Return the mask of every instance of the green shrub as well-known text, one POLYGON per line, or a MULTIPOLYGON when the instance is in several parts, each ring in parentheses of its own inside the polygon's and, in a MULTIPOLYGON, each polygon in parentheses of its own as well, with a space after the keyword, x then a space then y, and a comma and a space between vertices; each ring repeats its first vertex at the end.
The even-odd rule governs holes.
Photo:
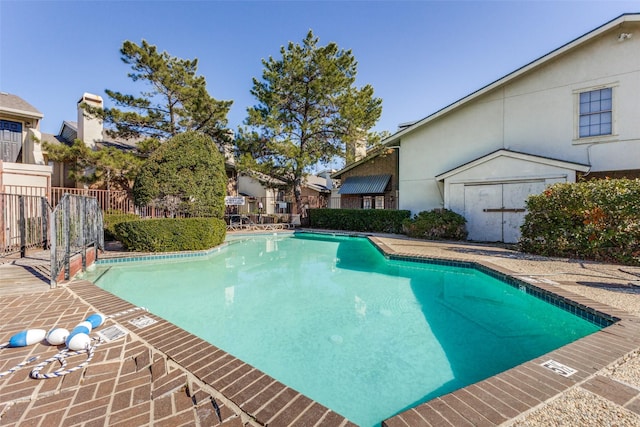
POLYGON ((104 237, 105 241, 110 241, 119 240, 119 239, 115 232, 115 225, 124 222, 140 220, 139 216, 135 214, 119 213, 106 213, 103 218, 104 232, 104 237))
POLYGON ((549 256, 573 257, 628 264, 640 265, 640 180, 618 179, 608 179, 574 183, 556 184, 546 189, 543 193, 529 197, 527 203, 528 212, 521 230, 520 245, 523 251, 549 256))
POLYGON ((116 233, 127 250, 143 252, 165 252, 201 250, 212 248, 222 243, 226 235, 226 223, 222 220, 215 218, 165 218, 125 222, 121 222, 115 226, 116 233))
POLYGON ((161 145, 142 166, 136 178, 133 189, 134 202, 138 206, 143 206, 151 203, 174 214, 179 214, 192 217, 211 217, 222 218, 224 214, 224 198, 226 194, 227 177, 225 169, 224 158, 211 138, 203 134, 195 132, 187 132, 173 137, 161 145))
POLYGON ((466 221, 464 217, 452 211, 445 209, 435 209, 430 211, 423 211, 417 214, 411 219, 406 219, 403 223, 404 232, 410 237, 432 240, 465 240, 467 236, 466 221))
POLYGON ((309 215, 310 227, 317 228, 366 232, 402 233, 402 221, 410 216, 410 211, 406 210, 358 209, 309 209, 309 215))

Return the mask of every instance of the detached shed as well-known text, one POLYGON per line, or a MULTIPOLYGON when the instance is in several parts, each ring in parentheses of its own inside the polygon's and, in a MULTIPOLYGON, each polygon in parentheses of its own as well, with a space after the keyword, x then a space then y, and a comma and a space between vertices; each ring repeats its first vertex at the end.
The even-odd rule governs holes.
POLYGON ((560 182, 576 182, 577 172, 587 172, 590 167, 586 165, 501 149, 436 176, 436 180, 444 184, 444 204, 446 208, 464 216, 467 220, 468 239, 478 241, 516 243, 520 236, 520 229, 526 213, 525 202, 529 195, 541 193, 549 185, 560 182))

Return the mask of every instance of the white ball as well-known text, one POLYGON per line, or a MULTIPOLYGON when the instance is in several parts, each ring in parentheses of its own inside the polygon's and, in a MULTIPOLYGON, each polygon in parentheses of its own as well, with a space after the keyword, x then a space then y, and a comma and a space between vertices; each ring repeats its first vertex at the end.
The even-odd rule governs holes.
POLYGON ((65 343, 66 339, 69 335, 69 330, 62 328, 54 328, 47 333, 46 338, 47 342, 51 345, 57 346, 65 343))
POLYGON ((66 345, 69 350, 76 351, 85 350, 89 348, 91 343, 91 339, 88 334, 80 332, 78 333, 73 333, 67 337, 66 341, 66 345))

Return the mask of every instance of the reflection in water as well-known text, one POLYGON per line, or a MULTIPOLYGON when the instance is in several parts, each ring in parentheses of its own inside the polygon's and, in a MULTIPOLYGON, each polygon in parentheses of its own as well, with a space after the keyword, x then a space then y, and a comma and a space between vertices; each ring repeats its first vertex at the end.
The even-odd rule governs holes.
POLYGON ((360 297, 356 295, 355 298, 355 311, 358 316, 359 317, 364 320, 366 316, 366 312, 367 306, 364 300, 360 298, 360 297))
POLYGON ((231 306, 234 302, 235 291, 235 287, 234 286, 230 286, 230 287, 225 288, 225 305, 227 306, 231 306))

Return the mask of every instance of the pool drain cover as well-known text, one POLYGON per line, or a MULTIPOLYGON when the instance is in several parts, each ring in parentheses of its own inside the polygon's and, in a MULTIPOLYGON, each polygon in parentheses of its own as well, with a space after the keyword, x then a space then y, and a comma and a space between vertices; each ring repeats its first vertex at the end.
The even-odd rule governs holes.
POLYGON ((96 331, 97 335, 98 335, 106 342, 114 341, 128 334, 127 330, 117 325, 113 325, 100 331, 96 331))
POLYGON ((565 377, 569 377, 577 372, 576 370, 553 360, 549 360, 541 364, 541 366, 545 367, 560 375, 565 377))
POLYGON ((145 315, 136 318, 129 321, 129 323, 137 327, 138 328, 143 328, 151 325, 157 322, 156 320, 145 315))

